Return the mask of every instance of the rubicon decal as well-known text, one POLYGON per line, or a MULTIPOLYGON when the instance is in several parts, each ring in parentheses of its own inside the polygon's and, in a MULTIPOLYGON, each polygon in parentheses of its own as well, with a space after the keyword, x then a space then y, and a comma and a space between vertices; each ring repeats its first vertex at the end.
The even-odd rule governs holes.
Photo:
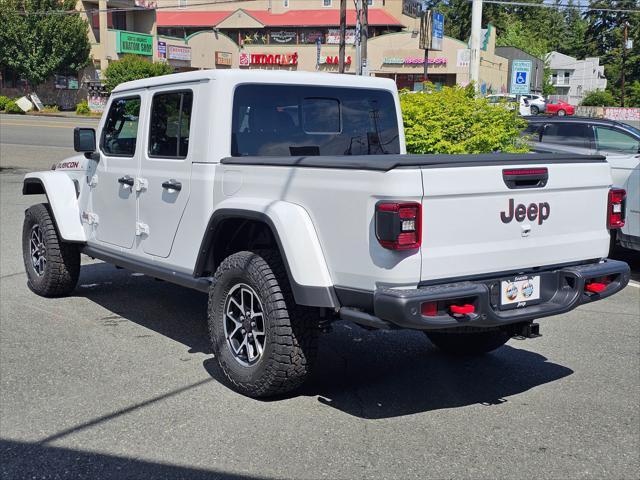
POLYGON ((527 206, 521 204, 515 205, 514 199, 509 199, 507 211, 500 212, 500 218, 502 222, 506 224, 511 222, 514 218, 518 222, 522 222, 526 219, 532 222, 537 219, 539 226, 550 217, 550 206, 548 202, 532 203, 527 206))
POLYGON ((56 169, 75 169, 79 168, 79 164, 80 165, 78 161, 62 161, 64 162, 60 162, 56 165, 56 169))

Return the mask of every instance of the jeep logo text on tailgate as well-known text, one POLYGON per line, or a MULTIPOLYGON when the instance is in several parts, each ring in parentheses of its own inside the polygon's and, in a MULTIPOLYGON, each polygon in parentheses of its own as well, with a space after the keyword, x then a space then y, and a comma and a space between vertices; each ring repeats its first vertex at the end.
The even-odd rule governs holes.
POLYGON ((549 218, 550 212, 550 206, 548 202, 535 203, 531 203, 528 207, 523 204, 514 205, 514 199, 509 199, 508 213, 503 211, 500 214, 501 221, 506 224, 511 222, 514 218, 518 222, 523 222, 527 217, 529 221, 534 221, 538 218, 538 224, 540 225, 549 218))

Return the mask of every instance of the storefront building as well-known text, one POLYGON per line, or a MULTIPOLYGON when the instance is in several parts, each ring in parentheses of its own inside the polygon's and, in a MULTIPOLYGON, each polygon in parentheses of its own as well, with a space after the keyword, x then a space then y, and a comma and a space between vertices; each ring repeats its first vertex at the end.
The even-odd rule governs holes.
MULTIPOLYGON (((190 63, 177 64, 167 55, 166 60, 179 69, 222 68, 275 69, 330 72, 338 72, 339 16, 337 10, 319 11, 315 10, 293 11, 278 14, 240 9, 233 11, 194 12, 190 11, 158 11, 159 48, 163 51, 171 45, 180 45, 191 49, 190 63), (186 37, 176 38, 180 32, 188 33, 186 37)), ((420 90, 424 79, 424 50, 418 49, 418 35, 416 30, 407 30, 402 23, 385 10, 370 8, 369 13, 370 33, 367 64, 369 74, 393 79, 401 89, 420 90)), ((437 85, 466 85, 469 81, 469 51, 466 43, 445 36, 441 51, 430 51, 427 61, 427 79, 437 85)), ((484 32, 485 37, 481 54, 480 89, 484 94, 507 92, 508 61, 495 54, 495 29, 490 26, 484 32)), ((355 44, 354 13, 349 11, 345 55, 346 73, 355 73, 355 44)), ((402 16, 409 22, 415 20, 402 16)))
MULTIPOLYGON (((188 0, 179 2, 186 8, 177 8, 174 0, 79 0, 77 6, 89 25, 88 34, 91 45, 92 64, 77 76, 58 75, 51 86, 57 96, 47 95, 48 103, 57 103, 72 107, 89 92, 90 103, 97 105, 105 101, 105 93, 101 88, 102 73, 110 63, 127 54, 139 55, 153 62, 168 62, 177 71, 221 68, 272 69, 297 71, 338 72, 339 28, 339 0, 253 0, 234 2, 206 2, 191 6, 188 0)), ((418 0, 368 0, 369 33, 366 70, 371 75, 394 79, 400 89, 420 90, 426 77, 424 51, 419 48, 419 19, 411 15, 418 0)), ((467 85, 469 80, 469 51, 466 43, 444 36, 441 50, 430 50, 427 62, 427 79, 437 85, 467 85)), ((507 91, 508 60, 495 54, 495 29, 489 26, 484 32, 480 74, 480 91, 485 94, 507 91)), ((349 75, 356 73, 356 30, 355 11, 347 10, 345 70, 349 75)))

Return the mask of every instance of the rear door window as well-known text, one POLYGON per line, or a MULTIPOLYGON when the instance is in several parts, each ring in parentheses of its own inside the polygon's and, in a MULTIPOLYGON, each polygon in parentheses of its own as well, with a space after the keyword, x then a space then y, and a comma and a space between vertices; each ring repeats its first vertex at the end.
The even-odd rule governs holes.
POLYGON ((189 91, 160 93, 154 95, 151 110, 148 153, 150 157, 172 158, 181 159, 187 156, 189 145, 189 136, 193 97, 193 93, 189 91))
POLYGON ((561 144, 569 146, 573 146, 583 148, 590 148, 590 137, 587 125, 575 123, 566 123, 554 122, 545 126, 541 141, 545 143, 561 144))
POLYGON ((314 86, 264 85, 245 84, 236 88, 233 103, 232 156, 281 156, 395 154, 400 153, 396 107, 393 95, 385 90, 314 86))
POLYGON ((615 129, 602 126, 595 126, 594 129, 597 148, 599 150, 636 154, 634 153, 640 153, 640 141, 639 141, 628 134, 615 129))

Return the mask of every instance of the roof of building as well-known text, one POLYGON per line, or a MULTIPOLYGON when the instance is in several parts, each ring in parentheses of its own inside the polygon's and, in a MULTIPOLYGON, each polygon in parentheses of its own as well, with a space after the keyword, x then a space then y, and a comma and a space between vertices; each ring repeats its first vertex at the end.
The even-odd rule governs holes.
MULTIPOLYGON (((306 27, 339 26, 339 10, 335 9, 309 10, 292 10, 284 13, 276 14, 266 11, 248 10, 240 9, 267 27, 306 27)), ((193 11, 157 11, 157 26, 162 27, 211 27, 215 26, 237 11, 193 11)), ((368 16, 369 26, 402 26, 401 22, 382 9, 368 9, 368 16)), ((356 17, 354 10, 347 10, 347 26, 354 26, 356 17)))

